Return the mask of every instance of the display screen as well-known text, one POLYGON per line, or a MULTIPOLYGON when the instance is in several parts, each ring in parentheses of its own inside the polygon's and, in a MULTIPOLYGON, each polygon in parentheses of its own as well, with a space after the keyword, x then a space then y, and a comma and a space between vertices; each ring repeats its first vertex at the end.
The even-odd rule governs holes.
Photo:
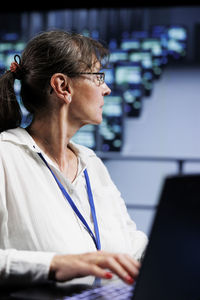
POLYGON ((94 125, 86 125, 77 131, 77 133, 73 136, 72 141, 74 141, 76 143, 83 145, 90 148, 94 150, 96 149, 96 126, 94 125))
POLYGON ((117 65, 115 69, 115 75, 116 85, 124 85, 129 84, 127 85, 141 84, 142 82, 142 68, 140 64, 130 64, 132 63, 125 65, 117 65))
POLYGON ((99 131, 101 142, 100 140, 101 147, 101 151, 120 151, 122 146, 122 139, 123 117, 123 99, 122 94, 117 94, 116 92, 112 94, 104 97, 103 117, 103 121, 102 122, 99 126, 99 131))
POLYGON ((186 28, 176 25, 170 25, 167 30, 168 35, 168 39, 167 48, 168 52, 173 58, 178 59, 185 56, 186 54, 187 33, 187 32, 186 28))
POLYGON ((152 38, 148 38, 144 39, 141 43, 141 48, 145 50, 151 50, 153 55, 156 56, 161 56, 162 54, 162 47, 160 39, 152 38))
POLYGON ((120 61, 124 61, 128 60, 128 52, 126 50, 122 50, 118 49, 119 50, 114 50, 110 52, 110 57, 109 59, 110 63, 114 63, 120 61))
POLYGON ((186 29, 182 27, 173 26, 169 28, 168 31, 168 35, 169 39, 173 39, 181 41, 185 41, 187 38, 187 33, 186 29))
POLYGON ((111 68, 100 70, 105 73, 105 81, 108 86, 112 87, 115 82, 114 68, 112 66, 111 68))
POLYGON ((122 40, 120 45, 121 49, 127 50, 136 49, 140 49, 140 40, 138 39, 132 38, 134 39, 124 39, 122 40))
POLYGON ((103 116, 107 117, 121 117, 122 115, 123 110, 122 109, 122 96, 120 95, 112 95, 108 96, 105 96, 104 98, 103 115, 103 116))
POLYGON ((137 50, 139 51, 130 52, 129 56, 129 60, 132 62, 141 62, 142 67, 146 69, 151 69, 153 65, 153 62, 152 57, 151 50, 142 50, 144 51, 137 50))

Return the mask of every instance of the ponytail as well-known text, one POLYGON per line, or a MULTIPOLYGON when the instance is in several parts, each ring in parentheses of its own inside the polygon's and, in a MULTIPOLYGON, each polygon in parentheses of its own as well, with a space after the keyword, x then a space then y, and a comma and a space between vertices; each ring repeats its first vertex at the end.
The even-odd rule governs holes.
POLYGON ((18 127, 20 125, 22 117, 20 107, 15 94, 14 87, 15 76, 14 75, 11 71, 8 71, 0 77, 0 132, 10 129, 18 127))

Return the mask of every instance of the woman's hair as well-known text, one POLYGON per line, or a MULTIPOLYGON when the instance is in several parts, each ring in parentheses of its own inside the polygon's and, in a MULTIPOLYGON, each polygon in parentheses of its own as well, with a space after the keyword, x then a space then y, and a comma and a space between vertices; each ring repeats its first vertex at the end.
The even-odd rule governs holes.
POLYGON ((21 82, 21 99, 26 109, 33 115, 46 106, 48 97, 48 92, 50 88, 50 80, 53 74, 58 73, 63 73, 71 77, 77 76, 77 73, 83 72, 87 70, 91 70, 96 62, 99 62, 101 67, 107 56, 108 58, 108 51, 100 42, 76 33, 69 33, 64 31, 56 30, 54 31, 48 31, 40 34, 31 39, 25 48, 19 61, 18 66, 14 72, 11 70, 6 71, 0 78, 0 132, 9 129, 18 127, 21 122, 21 111, 14 90, 14 83, 15 79, 19 79, 21 82))

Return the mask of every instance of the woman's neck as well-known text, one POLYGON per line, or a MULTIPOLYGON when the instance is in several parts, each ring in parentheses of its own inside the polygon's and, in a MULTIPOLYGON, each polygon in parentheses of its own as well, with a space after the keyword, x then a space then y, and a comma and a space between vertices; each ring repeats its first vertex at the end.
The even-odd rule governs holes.
POLYGON ((36 118, 27 128, 28 133, 32 136, 36 143, 50 158, 66 176, 68 175, 70 163, 74 164, 74 160, 78 160, 77 159, 73 151, 69 147, 69 141, 73 135, 74 135, 78 128, 76 130, 66 122, 59 120, 54 120, 53 122, 51 118, 40 119, 36 118))

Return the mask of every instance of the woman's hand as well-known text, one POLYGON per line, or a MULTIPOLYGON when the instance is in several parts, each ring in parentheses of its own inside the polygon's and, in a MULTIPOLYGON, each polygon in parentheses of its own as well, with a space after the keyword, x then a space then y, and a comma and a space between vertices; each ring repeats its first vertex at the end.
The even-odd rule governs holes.
POLYGON ((124 281, 127 283, 132 284, 137 277, 139 273, 140 263, 133 259, 127 254, 120 254, 112 253, 101 251, 76 255, 55 255, 52 260, 49 275, 49 279, 51 279, 62 282, 76 278, 91 275, 98 277, 107 279, 111 279, 113 273, 120 277, 124 281))

